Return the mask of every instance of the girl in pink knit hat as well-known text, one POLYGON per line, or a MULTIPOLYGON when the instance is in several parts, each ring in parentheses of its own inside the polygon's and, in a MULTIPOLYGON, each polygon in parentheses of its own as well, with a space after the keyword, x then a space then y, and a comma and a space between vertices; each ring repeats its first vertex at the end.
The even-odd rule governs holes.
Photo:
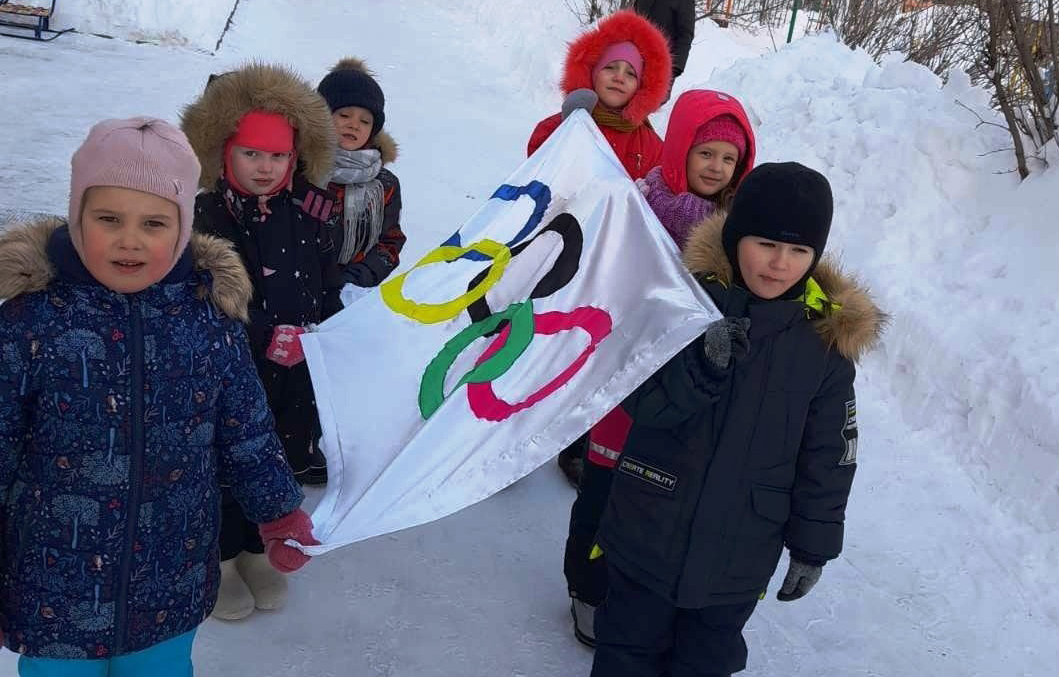
POLYGON ((756 149, 754 134, 744 109, 738 100, 726 93, 709 90, 690 90, 679 96, 670 117, 659 166, 653 168, 639 184, 653 210, 679 247, 683 249, 689 230, 719 209, 727 210, 738 185, 753 167, 756 149))
POLYGON ((315 543, 298 484, 287 465, 251 355, 245 327, 252 286, 236 252, 223 240, 191 232, 200 165, 183 132, 164 121, 142 117, 97 123, 73 157, 68 220, 49 218, 6 229, 0 242, 0 332, 0 495, 6 498, 0 517, 0 639, 19 656, 19 674, 37 677, 114 674, 136 677, 186 677, 192 674, 191 648, 196 628, 215 606, 220 578, 218 555, 220 484, 228 486, 264 540, 270 564, 281 573, 297 569, 309 559, 284 541, 315 543))

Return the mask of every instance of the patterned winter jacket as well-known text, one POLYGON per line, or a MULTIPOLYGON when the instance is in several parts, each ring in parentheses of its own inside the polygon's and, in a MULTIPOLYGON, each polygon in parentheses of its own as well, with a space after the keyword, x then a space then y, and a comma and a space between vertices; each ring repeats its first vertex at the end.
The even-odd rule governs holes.
MULTIPOLYGON (((402 205, 401 189, 398 177, 384 166, 394 162, 397 158, 398 148, 396 143, 388 133, 381 131, 371 140, 371 146, 379 150, 384 167, 377 177, 382 185, 384 203, 382 229, 378 242, 369 251, 356 253, 343 270, 343 281, 366 287, 379 286, 400 263, 399 255, 407 239, 400 225, 400 216, 402 205)), ((345 185, 330 182, 328 189, 334 196, 332 218, 335 224, 335 248, 341 249, 344 236, 344 207, 345 185)))
POLYGON ((251 520, 266 523, 298 508, 303 497, 285 462, 243 328, 251 286, 236 254, 221 240, 197 234, 173 271, 161 282, 133 295, 112 292, 91 278, 72 246, 66 226, 54 218, 9 231, 0 240, 0 345, 0 625, 9 649, 35 657, 106 658, 141 650, 197 627, 214 608, 219 580, 219 484, 229 484, 251 520))

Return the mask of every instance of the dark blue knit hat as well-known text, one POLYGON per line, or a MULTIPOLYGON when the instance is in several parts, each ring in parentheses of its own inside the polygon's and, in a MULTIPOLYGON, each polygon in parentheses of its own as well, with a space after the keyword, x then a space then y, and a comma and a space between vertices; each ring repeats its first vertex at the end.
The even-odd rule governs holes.
POLYGON ((374 119, 372 138, 383 128, 385 120, 384 110, 385 100, 382 89, 370 74, 359 59, 347 58, 339 62, 329 74, 322 79, 318 86, 317 91, 327 102, 333 112, 344 107, 355 106, 370 110, 374 119))

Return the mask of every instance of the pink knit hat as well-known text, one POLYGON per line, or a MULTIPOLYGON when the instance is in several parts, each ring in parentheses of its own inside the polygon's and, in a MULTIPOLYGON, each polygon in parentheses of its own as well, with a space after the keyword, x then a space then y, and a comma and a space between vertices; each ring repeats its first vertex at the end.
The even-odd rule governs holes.
POLYGON ((93 126, 81 147, 74 153, 71 163, 71 185, 69 207, 69 230, 72 242, 80 257, 84 258, 81 219, 82 204, 86 190, 99 185, 131 189, 155 195, 175 203, 179 207, 180 233, 173 259, 174 266, 190 240, 200 165, 185 135, 176 127, 162 120, 149 117, 136 117, 129 119, 112 119, 102 121, 93 126))
POLYGON ((632 67, 638 77, 642 76, 643 71, 644 61, 642 56, 634 43, 630 41, 624 41, 609 45, 604 51, 596 64, 592 70, 592 75, 593 81, 599 71, 614 61, 621 60, 628 62, 632 67))
POLYGON ((745 132, 735 117, 729 114, 725 114, 711 119, 699 127, 692 142, 692 147, 712 141, 722 141, 730 143, 736 147, 741 159, 745 153, 747 142, 745 132))

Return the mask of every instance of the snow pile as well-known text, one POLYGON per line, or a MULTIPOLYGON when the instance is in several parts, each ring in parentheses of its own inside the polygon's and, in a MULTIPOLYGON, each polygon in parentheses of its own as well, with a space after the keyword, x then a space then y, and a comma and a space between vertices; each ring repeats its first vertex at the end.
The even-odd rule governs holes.
POLYGON ((208 51, 214 50, 237 0, 59 0, 52 27, 61 28, 73 27, 81 32, 98 34, 127 39, 189 46, 208 51))
POLYGON ((865 52, 853 52, 826 36, 805 38, 760 59, 742 60, 704 84, 733 93, 745 102, 758 135, 759 161, 796 160, 822 170, 832 181, 837 206, 831 245, 851 269, 864 276, 893 318, 881 355, 909 429, 930 427, 957 442, 951 449, 995 504, 1015 511, 1043 530, 1059 528, 1059 423, 1059 324, 1055 291, 1059 286, 1059 268, 1053 263, 1059 241, 1054 215, 1059 209, 1059 171, 1049 170, 1019 185, 1005 130, 978 121, 998 122, 983 90, 972 88, 964 73, 954 73, 945 86, 926 68, 894 56, 876 65, 865 52))

